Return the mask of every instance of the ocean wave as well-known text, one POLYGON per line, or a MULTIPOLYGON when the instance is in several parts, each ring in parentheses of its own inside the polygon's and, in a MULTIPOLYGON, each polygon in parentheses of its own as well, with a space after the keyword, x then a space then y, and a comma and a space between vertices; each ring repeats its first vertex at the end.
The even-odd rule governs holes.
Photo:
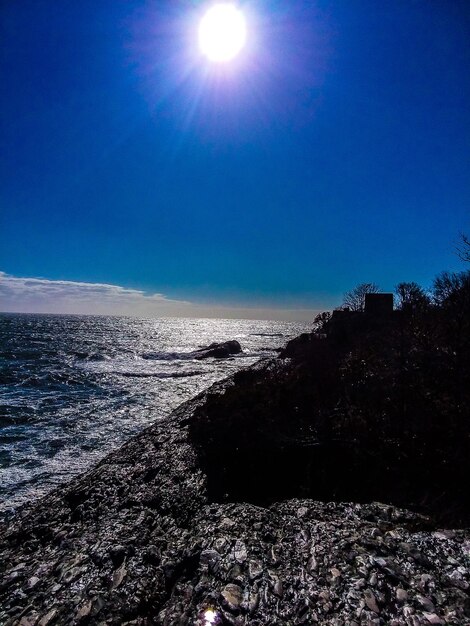
POLYGON ((139 355, 143 360, 180 360, 187 359, 191 358, 191 353, 162 352, 157 351, 153 352, 145 352, 139 355))
POLYGON ((43 358, 50 358, 57 355, 57 351, 53 350, 46 350, 42 348, 32 349, 26 350, 22 349, 8 350, 0 351, 0 359, 12 360, 17 361, 28 361, 35 360, 43 358))
POLYGON ((21 378, 19 374, 14 372, 10 372, 6 371, 8 372, 0 372, 0 385, 4 386, 17 384, 20 379, 21 381, 21 378))
POLYGON ((112 358, 110 355, 97 352, 73 352, 72 355, 78 360, 97 362, 110 360, 112 358))
POLYGON ((196 376, 201 375, 205 372, 199 371, 192 371, 188 372, 173 372, 169 373, 155 372, 115 372, 118 374, 125 377, 138 378, 158 378, 162 379, 167 378, 182 378, 196 376))
POLYGON ((49 388, 49 390, 71 386, 86 386, 88 387, 93 385, 92 381, 84 376, 80 376, 75 373, 45 372, 47 373, 31 375, 16 383, 15 387, 34 388, 49 388))

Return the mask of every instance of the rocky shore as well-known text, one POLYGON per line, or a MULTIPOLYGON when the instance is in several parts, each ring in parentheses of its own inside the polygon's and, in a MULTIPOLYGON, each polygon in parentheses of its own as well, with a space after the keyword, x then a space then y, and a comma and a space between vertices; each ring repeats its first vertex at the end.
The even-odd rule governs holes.
MULTIPOLYGON (((80 624, 118 624, 179 626, 220 624, 264 626, 297 625, 368 626, 445 624, 463 626, 470 624, 470 531, 444 528, 429 517, 395 506, 373 502, 320 501, 312 498, 312 479, 307 485, 303 471, 315 476, 316 467, 302 465, 302 459, 289 470, 295 451, 279 457, 279 439, 267 433, 262 447, 250 444, 249 420, 270 428, 285 442, 291 433, 282 419, 297 407, 295 395, 280 393, 276 406, 287 408, 276 412, 262 399, 298 379, 299 371, 288 350, 279 360, 263 362, 228 379, 178 408, 167 420, 156 423, 98 464, 94 469, 22 510, 0 530, 0 625, 41 626, 80 624), (231 438, 237 424, 246 436, 231 438)), ((306 432, 301 437, 311 456, 315 449, 306 432)))

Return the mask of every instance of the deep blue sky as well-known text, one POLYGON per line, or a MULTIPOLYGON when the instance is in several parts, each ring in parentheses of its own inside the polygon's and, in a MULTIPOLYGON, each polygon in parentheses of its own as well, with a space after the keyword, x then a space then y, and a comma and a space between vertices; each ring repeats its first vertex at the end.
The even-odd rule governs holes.
POLYGON ((198 18, 207 3, 177 0, 153 2, 130 0, 23 0, 1 3, 1 166, 0 270, 15 276, 117 284, 199 302, 313 308, 339 304, 342 293, 359 282, 375 281, 387 290, 403 279, 428 284, 439 270, 459 268, 453 246, 461 230, 470 230, 470 5, 467 0, 429 0, 245 1, 250 43, 241 58, 223 70, 203 63, 196 46, 198 18))

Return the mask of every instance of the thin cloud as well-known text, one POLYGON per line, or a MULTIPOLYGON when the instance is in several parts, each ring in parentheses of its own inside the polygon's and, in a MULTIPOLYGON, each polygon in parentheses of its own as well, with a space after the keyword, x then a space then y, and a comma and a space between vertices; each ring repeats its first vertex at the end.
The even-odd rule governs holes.
POLYGON ((127 288, 117 285, 102 283, 90 283, 73 281, 15 277, 0 271, 0 297, 7 310, 45 312, 87 312, 96 313, 96 307, 103 311, 116 314, 116 309, 111 307, 118 307, 118 313, 130 307, 136 312, 143 307, 156 312, 159 308, 163 311, 169 308, 190 306, 189 302, 170 299, 160 293, 148 294, 141 290, 127 288))
POLYGON ((260 319, 303 321, 311 319, 319 311, 307 309, 282 309, 199 305, 190 301, 172 299, 160 293, 148 293, 144 291, 105 283, 91 283, 61 280, 51 280, 43 278, 17 277, 0 271, 0 310, 7 312, 124 315, 143 317, 206 317, 260 319))

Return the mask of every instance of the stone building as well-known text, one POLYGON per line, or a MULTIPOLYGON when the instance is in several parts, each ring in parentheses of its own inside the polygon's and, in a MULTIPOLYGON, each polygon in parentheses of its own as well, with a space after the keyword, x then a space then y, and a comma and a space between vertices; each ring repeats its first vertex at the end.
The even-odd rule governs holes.
POLYGON ((393 293, 369 293, 365 295, 365 305, 364 309, 365 313, 376 317, 390 315, 393 311, 393 293))

